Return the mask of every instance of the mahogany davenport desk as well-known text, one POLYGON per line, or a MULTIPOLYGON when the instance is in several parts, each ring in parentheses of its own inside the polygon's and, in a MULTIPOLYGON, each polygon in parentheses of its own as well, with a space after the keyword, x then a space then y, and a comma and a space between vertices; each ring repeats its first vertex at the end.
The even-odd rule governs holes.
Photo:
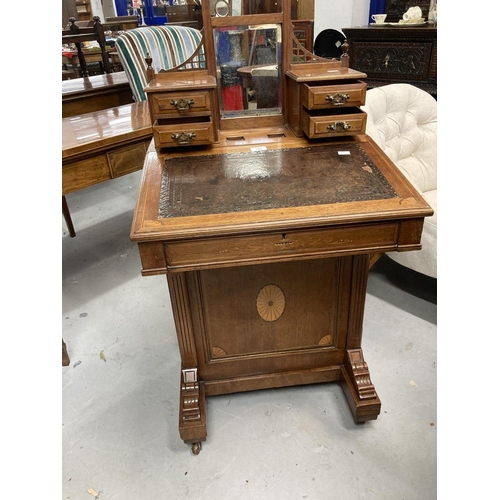
POLYGON ((363 135, 334 142, 309 143, 306 139, 291 137, 287 131, 280 140, 267 137, 267 143, 230 146, 222 134, 220 147, 160 154, 152 145, 147 152, 130 238, 139 245, 143 275, 166 274, 181 355, 179 436, 198 454, 206 434, 205 396, 321 382, 340 381, 356 423, 377 418, 381 407, 361 346, 363 317, 370 256, 373 252, 419 249, 423 220, 433 211, 369 137, 363 135))

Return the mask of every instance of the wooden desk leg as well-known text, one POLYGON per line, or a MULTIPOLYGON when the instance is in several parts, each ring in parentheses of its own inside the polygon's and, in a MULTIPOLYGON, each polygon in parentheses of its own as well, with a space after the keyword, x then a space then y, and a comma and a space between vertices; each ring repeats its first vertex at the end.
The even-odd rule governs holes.
POLYGON ((197 369, 182 369, 181 374, 180 405, 179 424, 179 430, 181 438, 184 442, 192 445, 191 449, 193 454, 197 455, 201 450, 201 442, 206 440, 207 433, 206 428, 205 394, 204 387, 198 380, 197 369))
POLYGON ((67 203, 65 196, 62 196, 62 212, 69 231, 70 237, 75 237, 76 235, 67 203))
POLYGON ((356 423, 360 423, 368 420, 375 420, 380 413, 381 403, 371 381, 370 374, 367 363, 365 362, 361 346, 362 336, 362 329, 369 268, 370 270, 370 256, 366 255, 352 256, 352 261, 343 258, 343 277, 346 283, 350 282, 351 286, 349 296, 346 300, 350 303, 342 308, 348 311, 348 322, 344 363, 341 369, 341 383, 345 395, 356 423))
POLYGON ((68 354, 67 351, 66 345, 63 339, 62 340, 62 366, 68 366, 70 363, 70 359, 68 354))
POLYGON ((364 360, 363 356, 362 349, 347 350, 346 356, 346 360, 341 370, 341 381, 343 390, 356 423, 361 423, 370 420, 374 420, 378 417, 381 407, 381 403, 379 398, 371 381, 368 366, 364 360))
POLYGON ((179 419, 179 431, 181 439, 186 443, 191 444, 193 454, 197 455, 201 450, 201 442, 206 440, 207 433, 206 428, 205 393, 203 383, 199 380, 195 345, 189 300, 185 273, 167 274, 167 279, 180 351, 182 368, 181 373, 179 419))

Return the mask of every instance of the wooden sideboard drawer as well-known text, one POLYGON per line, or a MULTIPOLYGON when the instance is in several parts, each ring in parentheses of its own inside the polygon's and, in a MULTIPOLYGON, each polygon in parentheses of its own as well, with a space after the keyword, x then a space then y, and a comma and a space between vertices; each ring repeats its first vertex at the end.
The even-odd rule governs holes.
POLYGON ((347 108, 343 108, 337 112, 324 110, 324 111, 308 113, 302 113, 302 129, 306 135, 310 138, 332 137, 353 135, 365 133, 366 123, 366 113, 357 108, 350 109, 347 114, 347 108))
POLYGON ((377 41, 373 41, 365 43, 360 42, 355 46, 357 65, 358 70, 367 73, 369 78, 377 78, 388 82, 409 81, 427 81, 429 77, 429 64, 433 47, 433 43, 423 41, 416 43, 408 43, 401 40, 396 46, 393 42, 377 41))
POLYGON ((207 239, 168 243, 165 246, 165 255, 168 269, 198 268, 207 266, 216 267, 227 263, 236 264, 244 264, 319 256, 335 255, 344 251, 353 249, 369 252, 379 248, 390 249, 395 249, 397 244, 399 223, 394 222, 375 225, 351 227, 342 227, 330 229, 273 233, 268 235, 207 239))
POLYGON ((437 25, 427 24, 419 27, 409 27, 383 26, 379 27, 367 26, 352 27, 343 29, 349 45, 350 68, 363 72, 367 75, 366 82, 369 88, 395 83, 409 83, 437 96, 437 25))
POLYGON ((214 142, 214 126, 209 116, 205 117, 206 121, 189 122, 178 120, 155 120, 153 127, 153 134, 156 146, 161 148, 166 147, 193 146, 211 144, 214 142))
POLYGON ((111 175, 113 178, 133 172, 142 169, 142 168, 146 154, 147 146, 151 140, 148 139, 147 141, 143 141, 136 144, 126 145, 111 151, 107 153, 111 175))
POLYGON ((159 93, 151 95, 153 110, 153 116, 157 117, 166 116, 183 116, 187 114, 210 112, 211 106, 210 92, 207 90, 202 91, 159 93))
POLYGON ((304 107, 309 110, 324 109, 329 109, 343 107, 361 106, 365 104, 366 91, 367 85, 363 82, 356 82, 358 83, 339 85, 321 85, 303 84, 301 87, 301 102, 304 107))

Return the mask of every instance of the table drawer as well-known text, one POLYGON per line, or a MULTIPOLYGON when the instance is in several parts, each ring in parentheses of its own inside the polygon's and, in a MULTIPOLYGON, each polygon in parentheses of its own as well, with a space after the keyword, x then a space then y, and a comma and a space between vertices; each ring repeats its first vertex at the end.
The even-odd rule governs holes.
POLYGON ((367 85, 363 81, 350 84, 320 86, 308 84, 302 84, 301 89, 301 103, 307 110, 326 109, 330 109, 335 108, 361 106, 365 104, 366 91, 367 85))
POLYGON ((191 91, 173 92, 152 94, 150 97, 152 100, 153 113, 155 117, 164 116, 184 116, 188 114, 203 112, 210 112, 211 108, 210 92, 206 90, 204 91, 191 91))
POLYGON ((346 113, 344 108, 342 112, 334 113, 330 112, 302 113, 301 123, 302 129, 306 135, 310 138, 332 137, 364 134, 366 126, 366 113, 356 108, 355 108, 346 113))
POLYGON ((214 127, 210 117, 205 117, 207 121, 191 122, 186 122, 170 120, 155 120, 153 127, 153 134, 156 145, 161 148, 166 147, 190 146, 212 144, 214 141, 214 127))
POLYGON ((250 236, 219 238, 168 243, 165 246, 167 269, 180 269, 188 267, 216 267, 224 264, 251 263, 333 255, 344 252, 350 252, 373 251, 377 249, 396 249, 399 225, 395 222, 382 224, 364 225, 353 227, 343 227, 319 230, 297 231, 250 236))

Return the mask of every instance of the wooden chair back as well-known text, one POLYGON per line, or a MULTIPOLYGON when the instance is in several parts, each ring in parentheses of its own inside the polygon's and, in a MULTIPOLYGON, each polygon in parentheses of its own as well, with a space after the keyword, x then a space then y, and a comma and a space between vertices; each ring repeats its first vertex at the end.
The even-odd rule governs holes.
POLYGON ((88 41, 97 41, 100 47, 103 67, 105 73, 112 73, 112 70, 108 55, 106 51, 106 41, 103 27, 98 16, 93 16, 93 26, 82 27, 78 25, 76 20, 73 16, 69 20, 69 28, 62 31, 62 44, 75 44, 82 73, 84 77, 88 76, 87 64, 84 57, 82 43, 88 41))

